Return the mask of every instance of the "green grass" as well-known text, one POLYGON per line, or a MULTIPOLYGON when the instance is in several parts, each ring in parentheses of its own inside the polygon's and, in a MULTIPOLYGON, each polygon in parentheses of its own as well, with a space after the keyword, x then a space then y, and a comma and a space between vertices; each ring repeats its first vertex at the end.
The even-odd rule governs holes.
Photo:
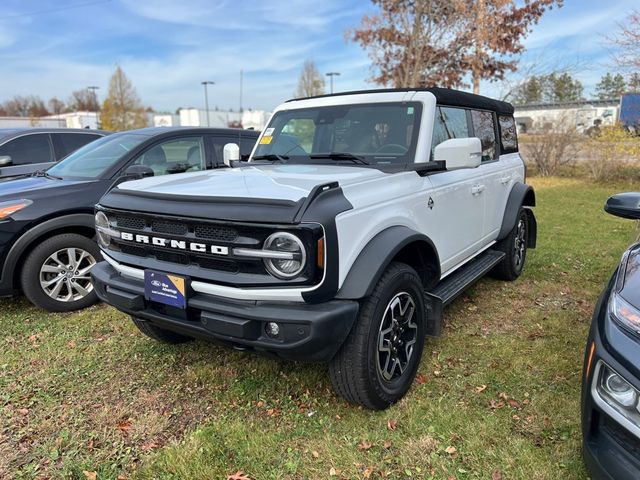
POLYGON ((0 478, 91 478, 96 471, 98 478, 220 479, 241 470, 254 479, 351 478, 564 479, 587 478, 580 453, 579 400, 583 349, 594 302, 634 233, 634 224, 605 215, 601 207, 607 196, 630 185, 597 185, 569 179, 531 179, 537 191, 538 249, 530 252, 525 275, 513 284, 485 279, 445 311, 446 325, 442 339, 428 341, 417 381, 404 401, 384 412, 372 412, 350 406, 334 395, 323 366, 281 362, 201 342, 173 347, 159 345, 139 334, 125 315, 103 305, 70 315, 44 314, 23 300, 0 302, 0 478))

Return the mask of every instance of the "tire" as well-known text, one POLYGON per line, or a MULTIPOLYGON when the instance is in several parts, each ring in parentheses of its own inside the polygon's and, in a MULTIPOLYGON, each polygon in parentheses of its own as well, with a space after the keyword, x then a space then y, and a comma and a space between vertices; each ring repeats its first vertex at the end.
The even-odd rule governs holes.
POLYGON ((161 328, 149 322, 132 316, 131 318, 136 327, 146 336, 162 343, 171 344, 179 344, 194 340, 192 337, 185 336, 175 332, 161 328))
POLYGON ((21 272, 20 279, 22 289, 27 298, 37 306, 51 312, 67 312, 85 308, 96 303, 98 299, 89 276, 89 270, 101 258, 99 249, 96 243, 90 239, 79 234, 69 233, 54 236, 37 245, 27 256, 21 272))
POLYGON ((377 284, 371 296, 363 300, 356 323, 339 351, 329 364, 329 371, 331 380, 336 392, 351 403, 375 410, 385 409, 402 398, 411 386, 419 365, 425 341, 426 323, 426 312, 423 288, 421 281, 414 269, 405 264, 392 262, 377 284), (394 337, 399 338, 402 344, 396 344, 397 353, 388 350, 393 346, 394 337), (402 319, 394 327, 392 310, 402 319), (409 318, 410 306, 413 306, 413 316, 409 318), (400 363, 399 369, 397 362, 393 361, 394 354, 400 363))
POLYGON ((518 213, 515 226, 505 238, 497 243, 493 248, 498 251, 504 252, 506 257, 489 273, 492 277, 508 281, 512 281, 518 278, 523 271, 526 259, 528 231, 528 221, 526 211, 521 207, 518 213))

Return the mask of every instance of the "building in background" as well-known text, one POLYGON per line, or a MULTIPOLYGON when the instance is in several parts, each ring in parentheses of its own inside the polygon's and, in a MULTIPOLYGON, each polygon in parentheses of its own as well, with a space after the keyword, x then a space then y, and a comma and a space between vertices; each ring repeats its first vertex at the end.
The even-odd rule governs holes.
POLYGON ((97 112, 81 111, 79 112, 72 112, 41 117, 0 117, 0 128, 27 128, 31 127, 46 128, 85 128, 94 129, 98 128, 98 116, 97 112))
POLYGON ((560 123, 570 122, 579 133, 587 133, 592 127, 613 125, 618 121, 620 106, 620 99, 612 99, 610 100, 586 100, 563 103, 544 103, 515 106, 515 111, 514 115, 519 133, 537 133, 552 130, 560 123))
MULTIPOLYGON (((227 110, 209 110, 209 114, 208 123, 210 127, 219 128, 252 128, 256 130, 262 130, 266 124, 269 118, 271 113, 261 110, 245 110, 242 112, 227 110)), ((176 115, 167 113, 162 113, 153 115, 153 126, 187 126, 196 127, 200 126, 207 127, 207 113, 205 109, 187 108, 181 108, 176 115)))

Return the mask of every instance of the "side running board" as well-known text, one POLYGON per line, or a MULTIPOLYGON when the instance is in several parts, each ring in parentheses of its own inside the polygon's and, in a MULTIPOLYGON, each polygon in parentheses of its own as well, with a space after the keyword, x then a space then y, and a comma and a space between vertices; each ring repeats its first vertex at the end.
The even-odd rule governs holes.
POLYGON ((430 336, 439 336, 442 329, 442 314, 443 308, 449 304, 466 290, 470 286, 485 275, 505 257, 505 253, 492 250, 487 250, 463 266, 440 282, 434 289, 425 293, 427 301, 428 315, 428 323, 427 334, 430 336))

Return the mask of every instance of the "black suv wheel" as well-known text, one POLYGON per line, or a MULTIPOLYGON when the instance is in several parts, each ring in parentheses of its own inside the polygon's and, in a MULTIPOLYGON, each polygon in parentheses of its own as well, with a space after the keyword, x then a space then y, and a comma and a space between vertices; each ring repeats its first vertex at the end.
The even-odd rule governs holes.
POLYGON ((403 263, 392 263, 380 279, 371 296, 364 300, 356 323, 342 347, 330 364, 329 372, 335 390, 348 401, 372 409, 383 409, 398 401, 410 388, 419 365, 425 341, 426 313, 422 284, 415 270, 403 263))
POLYGON ((94 241, 81 235, 71 233, 58 235, 44 241, 34 248, 27 257, 21 273, 21 284, 23 292, 32 303, 46 310, 53 312, 65 312, 85 308, 97 302, 97 296, 93 288, 89 274, 90 270, 100 258, 99 248, 94 241))

